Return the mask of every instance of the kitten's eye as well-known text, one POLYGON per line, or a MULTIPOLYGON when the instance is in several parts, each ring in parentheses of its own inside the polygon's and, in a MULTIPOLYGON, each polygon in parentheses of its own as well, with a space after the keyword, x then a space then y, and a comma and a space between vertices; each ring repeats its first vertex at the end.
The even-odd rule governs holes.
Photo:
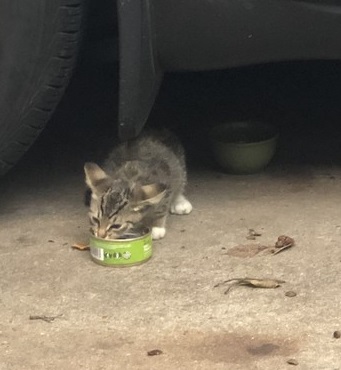
POLYGON ((117 230, 121 229, 123 225, 119 224, 115 224, 111 225, 109 229, 112 229, 117 230))
POLYGON ((91 216, 90 219, 93 224, 99 225, 100 223, 99 219, 97 217, 93 216, 91 216))

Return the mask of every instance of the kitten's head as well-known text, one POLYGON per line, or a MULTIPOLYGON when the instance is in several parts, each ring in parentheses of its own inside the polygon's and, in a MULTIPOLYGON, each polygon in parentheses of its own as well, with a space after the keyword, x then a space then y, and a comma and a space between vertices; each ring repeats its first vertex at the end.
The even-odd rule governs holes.
POLYGON ((128 182, 130 181, 119 179, 115 179, 110 176, 94 163, 86 163, 84 167, 85 173, 86 183, 92 191, 89 216, 91 227, 91 232, 97 237, 109 239, 115 239, 126 234, 138 224, 139 224, 149 211, 150 212, 164 198, 166 191, 164 185, 160 184, 141 185, 138 181, 128 182))

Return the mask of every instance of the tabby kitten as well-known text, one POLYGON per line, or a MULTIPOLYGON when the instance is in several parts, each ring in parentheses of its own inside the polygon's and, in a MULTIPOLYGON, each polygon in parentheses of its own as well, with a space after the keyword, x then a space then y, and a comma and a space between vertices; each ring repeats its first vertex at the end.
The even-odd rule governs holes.
POLYGON ((161 132, 152 132, 146 133, 134 140, 127 143, 121 143, 115 147, 101 168, 96 163, 86 163, 84 167, 86 178, 86 183, 92 191, 89 215, 92 233, 96 236, 103 238, 112 239, 134 234, 134 230, 142 225, 151 228, 153 239, 159 239, 164 237, 166 232, 166 220, 169 212, 177 214, 189 214, 193 207, 183 194, 186 182, 186 171, 184 151, 177 138, 166 130, 161 132))

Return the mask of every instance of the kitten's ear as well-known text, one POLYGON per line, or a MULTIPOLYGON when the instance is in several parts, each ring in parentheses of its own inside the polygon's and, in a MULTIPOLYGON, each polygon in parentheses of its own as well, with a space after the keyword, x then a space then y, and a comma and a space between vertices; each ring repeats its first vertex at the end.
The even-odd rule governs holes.
POLYGON ((136 185, 133 190, 134 203, 137 205, 134 208, 135 211, 140 211, 146 207, 158 204, 162 200, 166 194, 166 186, 163 184, 151 184, 142 186, 136 185))
POLYGON ((95 196, 100 195, 102 194, 109 188, 112 181, 110 177, 96 164, 95 163, 87 162, 89 163, 85 163, 84 167, 85 175, 85 181, 86 183, 92 191, 95 196))

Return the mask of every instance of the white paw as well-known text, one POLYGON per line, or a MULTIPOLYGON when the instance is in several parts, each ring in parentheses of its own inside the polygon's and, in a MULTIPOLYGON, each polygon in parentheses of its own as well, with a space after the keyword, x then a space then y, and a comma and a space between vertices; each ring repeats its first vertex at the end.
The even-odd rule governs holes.
POLYGON ((164 237, 166 233, 166 229, 162 227, 153 227, 152 230, 152 239, 155 240, 160 239, 164 237))
POLYGON ((181 215, 185 214, 189 214, 192 210, 192 206, 190 202, 183 196, 182 195, 178 197, 177 197, 174 202, 171 206, 170 211, 171 213, 181 215))

